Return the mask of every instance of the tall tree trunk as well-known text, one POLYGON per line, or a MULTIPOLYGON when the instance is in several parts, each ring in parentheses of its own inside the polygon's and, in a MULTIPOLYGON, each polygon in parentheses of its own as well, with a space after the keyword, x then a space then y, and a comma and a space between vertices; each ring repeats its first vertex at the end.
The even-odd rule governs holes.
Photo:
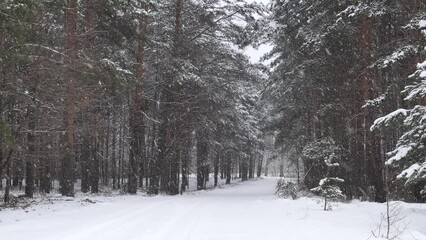
POLYGON ((104 186, 108 186, 109 184, 109 149, 110 141, 109 143, 110 135, 110 114, 109 109, 107 115, 106 119, 107 123, 106 129, 105 140, 105 148, 104 167, 103 184, 104 186))
MULTIPOLYGON (((1 141, 0 143, 0 190, 4 189, 3 188, 3 145, 1 141)), ((1 95, 0 97, 0 111, 1 109, 1 95)), ((0 120, 0 124, 2 124, 1 118, 0 120)))
POLYGON ((41 182, 40 186, 40 190, 45 193, 50 193, 51 187, 51 180, 50 175, 51 177, 50 171, 50 167, 49 160, 45 158, 40 158, 40 160, 42 168, 41 182))
MULTIPOLYGON (((136 194, 138 185, 138 176, 140 168, 140 164, 144 159, 145 140, 145 136, 143 118, 143 88, 142 81, 144 74, 144 67, 143 67, 145 55, 145 48, 147 31, 148 21, 148 16, 141 14, 139 21, 139 25, 138 48, 137 52, 136 75, 136 84, 133 105, 132 116, 130 119, 130 147, 131 145, 129 160, 129 173, 128 192, 132 194, 136 194)), ((146 12, 148 10, 146 6, 144 6, 146 12)))
MULTIPOLYGON (((32 198, 34 193, 34 186, 35 170, 36 148, 35 130, 36 124, 36 119, 34 102, 31 102, 28 108, 28 125, 27 142, 28 152, 27 150, 26 173, 26 178, 25 195, 30 198, 32 198)), ((35 94, 35 87, 31 90, 31 94, 35 94)))
MULTIPOLYGON (((169 113, 166 109, 162 109, 162 116, 163 122, 160 127, 159 132, 159 149, 158 160, 157 174, 161 175, 160 182, 160 189, 165 192, 169 194, 170 170, 170 162, 172 147, 172 142, 174 138, 171 125, 173 124, 167 119, 169 113)), ((169 97, 169 100, 166 102, 171 102, 169 97)))
MULTIPOLYGON (((159 162, 158 155, 158 150, 156 145, 156 141, 158 126, 155 122, 152 127, 151 136, 151 148, 149 166, 149 184, 148 193, 151 194, 158 194, 159 186, 159 171, 158 166, 159 162)), ((159 110, 157 105, 156 103, 153 107, 154 119, 156 119, 157 118, 157 114, 159 110)), ((154 98, 156 102, 159 101, 158 96, 158 91, 156 88, 154 98)))
POLYGON ((218 181, 219 169, 220 157, 220 153, 218 152, 216 153, 217 155, 214 162, 214 187, 218 186, 218 181))
POLYGON ((240 156, 239 158, 241 162, 241 173, 242 171, 241 176, 241 180, 244 181, 248 180, 248 163, 249 159, 245 158, 244 158, 240 156))
POLYGON ((116 149, 117 141, 116 143, 117 134, 116 130, 117 125, 116 120, 116 115, 117 114, 113 113, 112 120, 112 140, 111 159, 111 164, 112 170, 111 168, 112 174, 112 185, 113 189, 116 189, 117 175, 117 164, 116 153, 116 149))
POLYGON ((254 161, 255 157, 252 154, 254 153, 251 151, 249 156, 248 177, 250 179, 254 177, 254 169, 255 165, 254 161))
MULTIPOLYGON (((90 191, 91 186, 94 185, 91 190, 97 192, 97 185, 92 178, 97 177, 92 175, 93 171, 94 159, 93 150, 93 141, 94 143, 93 135, 96 135, 96 126, 95 117, 92 112, 90 112, 93 102, 93 98, 88 90, 83 91, 84 95, 80 104, 82 105, 82 119, 84 132, 81 133, 82 142, 80 158, 81 174, 81 191, 85 193, 90 191)), ((84 47, 88 54, 95 55, 94 48, 95 35, 94 31, 96 27, 96 22, 97 16, 96 11, 95 0, 84 0, 85 8, 85 18, 84 33, 85 31, 84 47)))
POLYGON ((64 30, 65 36, 65 51, 67 55, 65 58, 66 70, 65 76, 67 88, 66 96, 65 117, 65 137, 66 139, 64 153, 61 164, 60 189, 61 194, 65 196, 74 196, 74 182, 75 178, 74 173, 75 158, 74 145, 74 132, 75 98, 75 92, 76 78, 74 68, 75 70, 75 63, 77 56, 77 10, 78 0, 68 0, 66 5, 64 30))
POLYGON ((179 146, 176 146, 173 155, 173 159, 172 157, 171 162, 170 182, 169 186, 170 194, 173 195, 179 194, 179 177, 180 169, 179 167, 180 165, 181 151, 179 146))
MULTIPOLYGON (((87 136, 83 136, 81 150, 81 157, 80 161, 81 161, 81 190, 84 194, 90 191, 90 163, 90 141, 88 137, 87 136)), ((86 131, 90 131, 87 128, 86 131)), ((86 135, 85 132, 84 135, 86 135)))
MULTIPOLYGON (((104 153, 105 147, 104 149, 105 143, 105 136, 106 130, 104 124, 101 124, 100 128, 99 137, 100 142, 99 143, 97 147, 97 155, 99 160, 100 168, 99 167, 100 173, 100 178, 99 180, 103 185, 104 181, 104 173, 105 167, 104 169, 105 161, 105 151, 104 153)), ((102 117, 102 116, 103 115, 99 116, 102 117)))
MULTIPOLYGON (((50 181, 51 181, 50 163, 51 159, 51 158, 47 153, 48 150, 47 143, 48 142, 52 141, 50 133, 45 134, 47 135, 41 135, 38 137, 39 145, 39 152, 41 153, 39 156, 39 160, 41 171, 40 187, 40 191, 46 193, 50 193, 51 185, 50 181)), ((48 128, 48 118, 46 117, 42 117, 40 126, 42 130, 47 132, 48 128)), ((40 110, 40 116, 47 116, 48 112, 47 109, 44 108, 40 110)), ((46 101, 47 95, 46 97, 46 93, 42 98, 42 102, 46 101)))
POLYGON ((197 190, 200 190, 205 189, 205 184, 206 180, 205 178, 209 176, 205 176, 206 172, 205 170, 207 166, 208 152, 208 143, 207 141, 208 135, 206 130, 201 130, 196 133, 197 139, 197 190))
POLYGON ((174 53, 175 57, 178 57, 180 54, 181 43, 182 33, 182 8, 183 4, 182 0, 176 0, 175 17, 175 36, 174 49, 174 53))
POLYGON ((226 183, 226 184, 230 184, 231 182, 231 163, 232 165, 231 160, 232 155, 231 153, 227 153, 225 167, 226 183))
POLYGON ((222 180, 225 179, 225 175, 227 174, 225 174, 226 164, 226 158, 227 160, 226 154, 224 154, 221 159, 220 166, 220 177, 222 180))
MULTIPOLYGON (((383 174, 384 166, 380 158, 380 138, 368 130, 373 123, 373 117, 368 108, 358 109, 363 112, 362 126, 363 130, 363 140, 362 144, 363 148, 363 156, 366 173, 369 182, 375 187, 377 195, 376 196, 376 201, 384 202, 386 197, 384 187, 383 174)), ((374 77, 371 71, 368 67, 371 63, 371 58, 375 53, 374 39, 375 37, 373 20, 369 16, 365 16, 360 20, 358 34, 359 49, 362 55, 363 59, 361 63, 362 67, 367 70, 360 75, 360 87, 362 94, 361 103, 363 106, 364 102, 375 97, 377 91, 373 81, 374 77)))
POLYGON ((13 152, 13 148, 8 151, 8 155, 3 166, 5 165, 6 169, 6 184, 4 196, 4 201, 5 203, 9 203, 10 199, 11 178, 11 157, 13 152))
POLYGON ((123 139, 124 137, 123 128, 124 123, 122 122, 120 123, 119 132, 119 141, 118 146, 119 144, 118 155, 118 164, 117 183, 117 188, 121 188, 122 170, 122 160, 123 162, 122 152, 124 152, 124 148, 123 139))
MULTIPOLYGON (((3 134, 4 133, 0 132, 2 135, 0 135, 0 140, 2 140, 0 143, 0 179, 3 179, 4 163, 4 155, 3 157, 4 151, 4 147, 5 147, 3 143, 4 139, 3 138, 3 134)), ((3 113, 5 109, 4 105, 3 94, 0 94, 0 124, 2 127, 4 123, 3 114, 3 113)), ((6 38, 4 34, 0 34, 0 55, 4 56, 6 38)), ((6 81, 1 81, 0 87, 0 91, 3 91, 5 87, 6 83, 6 81)), ((0 74, 3 76, 7 75, 6 74, 6 68, 2 68, 0 70, 0 74)), ((0 31, 3 32, 4 30, 4 26, 2 23, 0 26, 0 31)), ((3 182, 4 181, 0 180, 0 189, 4 188, 3 187, 3 182)))
POLYGON ((181 172, 182 176, 181 185, 181 193, 183 193, 188 185, 189 164, 190 160, 190 150, 191 146, 190 141, 190 133, 186 134, 184 143, 186 143, 181 146, 182 150, 181 159, 181 172))
POLYGON ((97 123, 99 119, 99 114, 94 114, 96 115, 93 115, 91 120, 92 132, 90 138, 91 138, 90 151, 90 168, 91 192, 94 193, 98 193, 99 191, 100 166, 99 156, 98 155, 99 143, 98 139, 99 139, 97 127, 97 123))
POLYGON ((261 177, 263 162, 263 158, 264 158, 263 154, 259 154, 257 165, 257 177, 261 177))

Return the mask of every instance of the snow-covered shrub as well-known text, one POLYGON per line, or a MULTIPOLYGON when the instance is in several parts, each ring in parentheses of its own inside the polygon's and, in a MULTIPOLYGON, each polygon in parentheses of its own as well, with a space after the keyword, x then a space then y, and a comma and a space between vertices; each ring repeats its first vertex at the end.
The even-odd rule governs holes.
POLYGON ((277 195, 280 197, 284 197, 287 198, 291 196, 292 200, 297 199, 298 195, 299 188, 297 184, 292 182, 286 181, 282 178, 277 181, 277 183, 275 193, 277 195))

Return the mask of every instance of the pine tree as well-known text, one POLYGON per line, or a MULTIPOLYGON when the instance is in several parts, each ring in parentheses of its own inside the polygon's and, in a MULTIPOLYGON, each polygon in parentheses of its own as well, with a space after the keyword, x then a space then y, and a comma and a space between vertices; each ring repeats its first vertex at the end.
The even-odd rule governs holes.
POLYGON ((75 166, 74 132, 75 104, 76 84, 75 65, 77 57, 77 29, 78 5, 77 0, 68 0, 66 6, 65 12, 64 33, 66 57, 65 56, 66 70, 65 72, 66 86, 65 121, 65 153, 61 163, 60 193, 66 196, 74 196, 75 166))
MULTIPOLYGON (((425 135, 426 131, 426 110, 424 102, 426 95, 426 61, 417 64, 417 71, 410 76, 410 82, 401 93, 405 95, 404 100, 408 102, 411 107, 406 109, 401 108, 394 111, 385 116, 378 118, 374 123, 370 130, 374 130, 392 127, 400 127, 402 131, 401 137, 399 139, 394 150, 388 153, 389 157, 385 163, 398 169, 400 172, 397 176, 398 179, 406 179, 405 186, 413 186, 414 193, 418 202, 424 201, 424 195, 426 191, 425 185, 426 173, 426 155, 424 149, 426 139, 425 135)), ((423 19, 418 20, 418 25, 426 38, 426 21, 423 19)))

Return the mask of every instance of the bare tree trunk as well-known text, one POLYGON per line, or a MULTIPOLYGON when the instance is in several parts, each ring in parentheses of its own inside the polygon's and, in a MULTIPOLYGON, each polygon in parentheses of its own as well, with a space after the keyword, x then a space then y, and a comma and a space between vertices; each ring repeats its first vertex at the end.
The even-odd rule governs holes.
MULTIPOLYGON (((368 180, 375 188, 377 192, 376 201, 383 202, 386 200, 386 195, 384 187, 383 174, 384 167, 380 158, 380 139, 376 134, 369 131, 369 127, 373 124, 373 117, 368 108, 358 109, 363 112, 363 121, 362 125, 363 131, 363 155, 366 172, 368 180)), ((363 57, 363 61, 360 63, 366 70, 360 76, 360 86, 362 94, 361 105, 366 101, 377 96, 377 87, 374 82, 374 75, 368 67, 371 63, 371 59, 375 51, 374 28, 373 20, 368 16, 364 16, 360 21, 358 28, 358 35, 359 49, 363 57)))
POLYGON ((10 195, 11 179, 11 158, 13 153, 13 149, 11 149, 8 151, 8 155, 6 158, 4 164, 3 162, 3 167, 6 167, 6 185, 5 190, 4 201, 5 203, 9 203, 10 199, 10 195))
POLYGON ((104 186, 108 186, 109 184, 109 149, 110 141, 109 143, 110 135, 110 112, 109 109, 107 115, 106 119, 107 123, 106 129, 105 140, 105 148, 104 167, 103 184, 104 186))
MULTIPOLYGON (((105 167, 104 169, 105 159, 105 151, 104 153, 105 147, 104 149, 105 143, 105 134, 106 130, 104 126, 104 124, 102 121, 99 132, 99 143, 97 147, 97 156, 99 160, 100 168, 99 167, 100 173, 100 177, 99 181, 100 181, 102 185, 104 182, 104 173, 105 167)), ((103 117, 103 115, 100 115, 100 117, 103 117)))
POLYGON ((244 181, 248 180, 248 172, 249 162, 248 164, 249 159, 245 158, 244 158, 240 156, 239 158, 241 162, 241 166, 240 171, 242 172, 241 175, 241 180, 244 181))
POLYGON ((230 184, 231 182, 231 159, 232 155, 231 153, 227 153, 225 167, 226 183, 226 184, 230 184))
POLYGON ((201 131, 203 130, 196 132, 197 140, 197 190, 200 190, 205 189, 205 182, 206 182, 205 178, 209 176, 205 176, 206 172, 205 170, 207 166, 208 152, 208 144, 207 140, 208 136, 207 131, 201 131))
MULTIPOLYGON (((92 152, 93 148, 93 139, 92 135, 96 134, 96 124, 94 121, 94 116, 92 112, 90 112, 93 103, 91 94, 89 91, 85 90, 81 99, 82 111, 83 132, 81 134, 82 141, 81 146, 80 160, 81 176, 81 191, 85 193, 90 191, 91 186, 94 182, 92 178, 93 162, 93 157, 94 157, 92 152)), ((88 54, 94 55, 94 45, 95 37, 94 31, 96 27, 96 8, 94 0, 84 0, 85 16, 84 34, 85 36, 84 43, 84 49, 90 53, 88 54)), ((93 189, 96 191, 96 185, 93 189)))
MULTIPOLYGON (((27 117, 29 121, 28 123, 27 144, 28 147, 26 163, 26 179, 25 194, 27 197, 32 198, 34 193, 34 184, 35 170, 36 148, 35 137, 34 133, 36 125, 35 106, 33 106, 34 102, 31 102, 28 108, 28 113, 27 117)), ((31 91, 32 94, 35 94, 35 86, 31 91)))
POLYGON ((225 152, 221 159, 220 164, 220 177, 221 179, 225 179, 225 175, 226 161, 227 158, 225 152))
MULTIPOLYGON (((157 156, 158 158, 158 151, 155 140, 157 136, 157 132, 158 128, 156 123, 154 123, 152 128, 151 135, 151 148, 149 166, 149 182, 148 193, 151 194, 158 194, 159 184, 159 178, 158 161, 157 156)), ((158 109, 158 105, 156 103, 153 110, 154 114, 154 118, 157 118, 158 109)), ((157 90, 156 88, 154 98, 156 102, 159 101, 158 96, 157 90)))
POLYGON ((91 119, 92 125, 92 133, 90 139, 91 137, 90 152, 91 163, 90 170, 91 168, 90 174, 91 184, 90 182, 91 188, 91 192, 93 193, 97 193, 99 192, 99 188, 100 166, 99 158, 98 154, 99 144, 98 138, 99 139, 97 128, 97 123, 99 118, 99 114, 97 114, 92 116, 92 121, 91 119))
POLYGON ((112 122, 112 140, 111 159, 111 164, 112 170, 111 168, 112 174, 112 185, 113 189, 116 189, 117 175, 117 168, 116 149, 116 142, 117 134, 116 129, 117 125, 116 120, 116 115, 117 114, 113 113, 112 122))
POLYGON ((65 49, 67 56, 65 57, 66 69, 65 78, 67 82, 66 102, 65 111, 65 137, 66 139, 64 153, 61 164, 60 189, 61 194, 67 196, 74 196, 74 183, 75 179, 74 172, 75 159, 74 146, 74 128, 75 106, 75 90, 76 78, 74 69, 77 56, 77 10, 78 0, 68 0, 66 5, 64 30, 65 36, 65 49))
POLYGON ((181 172, 182 176, 181 185, 181 193, 183 193, 188 185, 188 180, 190 153, 190 137, 188 133, 185 138, 184 145, 180 147, 182 147, 181 162, 181 172))
POLYGON ((218 152, 216 153, 217 155, 214 162, 214 186, 215 188, 218 184, 219 167, 220 157, 220 153, 218 152))
POLYGON ((259 156, 257 164, 257 177, 261 177, 263 162, 263 154, 259 154, 259 156))
MULTIPOLYGON (((3 187, 2 181, 3 177, 4 165, 4 155, 3 157, 4 151, 3 138, 4 137, 0 135, 2 141, 0 143, 0 189, 4 188, 3 187)), ((0 34, 0 55, 3 55, 5 50, 5 44, 6 38, 4 34, 0 34)), ((0 94, 0 124, 3 125, 3 121, 2 114, 5 109, 4 105, 3 94, 0 94)), ((2 84, 0 85, 0 89, 2 92, 4 88, 6 83, 5 81, 2 81, 2 84)), ((0 72, 3 76, 6 74, 6 69, 2 68, 0 72)), ((2 33, 4 29, 4 24, 0 25, 1 29, 2 33)))
MULTIPOLYGON (((87 136, 85 132, 82 140, 81 153, 81 158, 80 160, 81 164, 81 190, 84 194, 90 191, 90 176, 89 172, 90 166, 90 141, 88 136, 87 136)), ((86 129, 87 132, 90 129, 86 129)))
POLYGON ((250 179, 254 177, 254 165, 255 167, 254 160, 255 159, 254 156, 251 154, 253 154, 251 150, 249 157, 248 175, 249 180, 250 179))
MULTIPOLYGON (((130 140, 131 150, 130 148, 129 169, 128 192, 132 194, 136 194, 138 185, 138 176, 140 168, 140 164, 144 159, 145 139, 145 135, 143 123, 143 90, 142 79, 145 71, 143 66, 145 55, 146 34, 147 34, 148 17, 144 14, 141 14, 139 21, 139 30, 137 59, 136 70, 136 79, 137 81, 135 89, 135 93, 133 103, 133 107, 132 116, 130 120, 130 130, 131 136, 130 140)), ((148 10, 145 5, 145 10, 148 10)))
MULTIPOLYGON (((40 191, 46 193, 50 193, 51 185, 50 180, 51 182, 50 162, 51 158, 47 153, 47 149, 48 149, 46 140, 47 141, 51 141, 50 139, 51 137, 49 133, 47 135, 43 135, 38 138, 40 150, 38 151, 42 154, 39 155, 39 159, 41 170, 41 176, 40 191)), ((45 117, 41 118, 41 125, 40 123, 41 128, 45 131, 47 131, 48 125, 47 119, 48 118, 45 117)), ((45 109, 41 109, 40 112, 40 116, 46 116, 47 114, 47 110, 45 109)), ((42 96, 44 102, 47 96, 42 96)))
MULTIPOLYGON (((0 190, 4 189, 3 188, 3 145, 4 144, 0 143, 0 190)), ((1 103, 2 105, 1 100, 1 95, 0 98, 0 111, 1 109, 1 103)), ((2 123, 0 118, 0 124, 2 123)))
POLYGON ((179 166, 181 154, 181 151, 179 146, 176 146, 173 152, 173 155, 171 161, 171 166, 170 179, 169 190, 171 195, 174 195, 179 194, 179 176, 180 170, 179 166))

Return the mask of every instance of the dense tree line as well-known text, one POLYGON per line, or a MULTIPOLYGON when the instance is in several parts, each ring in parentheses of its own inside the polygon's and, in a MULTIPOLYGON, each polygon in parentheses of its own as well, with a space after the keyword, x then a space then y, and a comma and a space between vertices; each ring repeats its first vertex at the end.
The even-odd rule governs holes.
POLYGON ((249 63, 248 59, 235 48, 251 41, 245 34, 264 10, 262 6, 241 1, 208 1, 174 0, 167 1, 145 0, 83 0, 46 1, 2 0, 0 7, 0 179, 6 179, 5 192, 5 201, 9 201, 9 191, 13 186, 25 185, 25 196, 32 197, 36 190, 47 193, 56 188, 64 196, 73 196, 77 191, 97 193, 102 186, 121 188, 132 194, 143 188, 150 194, 177 194, 187 189, 189 173, 197 174, 197 189, 204 189, 210 173, 214 175, 215 186, 220 176, 230 183, 232 175, 236 173, 244 180, 260 174, 262 141, 258 123, 260 119, 259 91, 264 81, 259 67, 249 63))
POLYGON ((266 130, 277 133, 276 144, 290 153, 290 160, 303 166, 304 183, 311 189, 317 186, 319 181, 330 174, 330 169, 323 163, 332 160, 341 167, 333 169, 332 175, 343 179, 343 191, 348 197, 373 196, 375 201, 383 201, 388 197, 417 201, 424 201, 426 181, 425 168, 425 63, 425 37, 426 2, 417 0, 403 1, 386 0, 368 1, 357 0, 335 1, 295 1, 273 0, 270 21, 264 25, 265 33, 275 46, 269 57, 273 60, 273 68, 265 97, 275 104, 269 112, 271 116, 266 130), (393 113, 380 119, 388 113, 393 113))
POLYGON ((37 189, 47 193, 56 188, 64 195, 73 196, 77 191, 97 193, 105 186, 134 194, 140 189, 152 194, 177 194, 187 190, 190 173, 196 175, 197 189, 204 189, 212 174, 215 186, 221 177, 229 184, 233 175, 245 180, 269 171, 268 167, 272 161, 278 161, 280 175, 284 175, 284 159, 291 161, 297 171, 298 180, 311 189, 337 189, 350 198, 361 197, 377 201, 393 198, 422 202, 426 193, 425 156, 426 2, 419 0, 391 0, 299 1, 273 0, 266 16, 264 7, 241 0, 166 0, 82 0, 40 1, 2 0, 0 6, 0 178, 7 180, 4 189, 6 202, 11 187, 25 186, 25 195, 31 198, 37 189), (263 67, 251 64, 237 48, 261 42, 270 42, 275 47, 267 56, 272 62, 268 77, 263 67), (329 186, 321 185, 328 179, 329 186))

